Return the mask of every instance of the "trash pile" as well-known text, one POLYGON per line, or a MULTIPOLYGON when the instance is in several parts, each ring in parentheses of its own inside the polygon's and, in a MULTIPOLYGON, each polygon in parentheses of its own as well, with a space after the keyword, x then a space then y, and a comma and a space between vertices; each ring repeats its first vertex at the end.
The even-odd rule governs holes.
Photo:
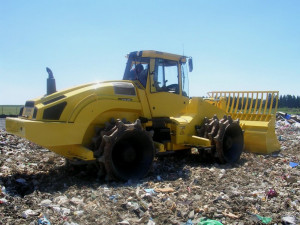
POLYGON ((298 120, 291 123, 290 119, 278 115, 276 125, 276 131, 281 144, 281 151, 268 155, 259 155, 248 153, 243 153, 239 162, 234 165, 223 165, 205 162, 195 155, 175 155, 156 158, 150 174, 142 180, 136 181, 130 180, 126 182, 106 182, 97 178, 91 168, 75 168, 68 165, 63 158, 24 139, 9 134, 0 129, 0 224, 73 224, 146 224, 150 225, 159 224, 184 224, 188 225, 201 224, 300 224, 300 129, 298 120))
POLYGON ((300 125, 300 115, 292 115, 282 112, 277 112, 276 115, 276 120, 281 122, 281 123, 283 122, 287 124, 294 124, 294 126, 299 127, 300 125))

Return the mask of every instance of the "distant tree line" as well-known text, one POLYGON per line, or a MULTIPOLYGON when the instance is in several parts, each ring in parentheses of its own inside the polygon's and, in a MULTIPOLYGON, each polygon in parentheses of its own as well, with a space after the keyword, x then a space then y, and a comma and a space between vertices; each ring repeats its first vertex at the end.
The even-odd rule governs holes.
POLYGON ((297 96, 297 97, 293 95, 280 95, 278 105, 279 108, 286 108, 284 107, 291 108, 300 108, 300 96, 297 96))

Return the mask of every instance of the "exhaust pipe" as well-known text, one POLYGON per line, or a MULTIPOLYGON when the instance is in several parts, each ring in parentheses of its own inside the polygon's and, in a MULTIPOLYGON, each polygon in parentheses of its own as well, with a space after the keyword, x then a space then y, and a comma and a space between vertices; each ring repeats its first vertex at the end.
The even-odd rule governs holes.
POLYGON ((51 70, 51 68, 50 70, 47 66, 46 69, 46 70, 49 76, 47 80, 47 95, 49 95, 56 92, 56 84, 55 79, 51 70))

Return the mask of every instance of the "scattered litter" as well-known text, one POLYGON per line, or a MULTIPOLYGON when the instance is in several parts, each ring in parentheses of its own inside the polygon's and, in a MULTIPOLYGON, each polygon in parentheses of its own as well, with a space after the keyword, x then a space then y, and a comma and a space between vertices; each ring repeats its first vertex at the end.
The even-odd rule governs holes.
POLYGON ((222 212, 223 215, 230 218, 234 219, 238 219, 241 217, 232 213, 228 212, 228 210, 224 210, 226 211, 222 212))
POLYGON ((183 224, 185 225, 193 225, 193 223, 191 219, 190 219, 185 223, 183 224))
POLYGON ((39 215, 39 213, 34 211, 30 209, 28 209, 22 213, 22 217, 26 219, 27 218, 30 216, 35 216, 39 215))
POLYGON ((80 211, 75 211, 74 214, 75 216, 79 216, 83 215, 84 211, 82 210, 78 210, 80 211))
POLYGON ((289 165, 293 168, 298 166, 299 164, 294 162, 290 162, 289 165))
POLYGON ((258 155, 244 152, 241 156, 241 160, 235 165, 201 162, 199 154, 181 158, 172 155, 155 158, 150 174, 142 180, 123 182, 107 182, 82 168, 70 171, 65 163, 65 159, 24 139, 8 134, 0 129, 0 210, 1 224, 36 224, 41 212, 45 213, 47 220, 54 224, 74 225, 83 224, 183 224, 193 225, 202 224, 262 224, 273 218, 269 224, 299 224, 300 212, 300 196, 299 192, 300 162, 300 124, 292 114, 289 120, 281 117, 276 120, 276 133, 281 145, 281 150, 269 155, 258 155), (255 215, 266 215, 269 217, 260 217, 255 215), (254 215, 250 219, 249 212, 254 215), (85 173, 83 177, 81 171, 85 173))
POLYGON ((66 216, 70 214, 71 210, 67 208, 61 208, 60 212, 62 216, 66 216))
POLYGON ((296 183, 297 181, 297 179, 293 176, 288 175, 283 178, 288 182, 286 183, 296 183))
POLYGON ((48 199, 41 201, 40 205, 45 207, 49 207, 52 203, 52 201, 48 199))
POLYGON ((271 189, 269 190, 268 190, 266 195, 267 195, 268 198, 273 198, 278 196, 278 193, 275 191, 277 190, 271 189))
POLYGON ((206 218, 201 218, 199 223, 197 224, 200 225, 223 225, 222 223, 216 220, 214 220, 206 218))
POLYGON ((1 198, 0 200, 0 204, 4 204, 8 202, 5 198, 1 198))
POLYGON ((297 222, 295 217, 293 216, 284 216, 283 215, 282 220, 284 224, 296 225, 297 222))
POLYGON ((272 220, 272 218, 268 217, 263 217, 259 215, 255 215, 263 224, 267 224, 271 222, 272 220))
POLYGON ((109 200, 113 200, 115 203, 117 200, 118 195, 111 195, 110 197, 109 195, 109 200))
POLYGON ((83 204, 83 200, 75 197, 73 197, 72 199, 71 197, 70 203, 71 203, 75 205, 83 204))
POLYGON ((174 189, 169 187, 165 187, 167 188, 157 188, 156 187, 155 192, 159 192, 166 193, 174 192, 174 189))
POLYGON ((155 225, 156 223, 151 219, 150 218, 147 224, 148 225, 155 225))
POLYGON ((130 225, 130 223, 128 221, 124 220, 122 221, 117 223, 117 224, 126 225, 130 225))
POLYGON ((47 216, 41 215, 39 219, 38 220, 38 225, 51 225, 50 221, 45 217, 47 216))
POLYGON ((153 195, 157 193, 153 190, 155 189, 144 189, 145 192, 150 194, 153 195))
POLYGON ((1 195, 5 195, 6 194, 6 190, 5 186, 2 186, 2 188, 0 184, 0 197, 1 195))

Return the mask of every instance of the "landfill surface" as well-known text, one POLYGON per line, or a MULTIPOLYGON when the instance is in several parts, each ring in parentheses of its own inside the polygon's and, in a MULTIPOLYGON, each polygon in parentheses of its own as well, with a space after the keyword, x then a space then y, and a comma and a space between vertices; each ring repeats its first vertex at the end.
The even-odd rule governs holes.
POLYGON ((140 181, 114 182, 107 182, 98 178, 91 168, 80 167, 76 168, 65 163, 65 159, 26 140, 7 133, 4 129, 0 129, 0 224, 118 224, 190 224, 300 224, 300 169, 299 165, 300 157, 300 123, 294 120, 290 121, 279 115, 276 124, 276 132, 281 145, 281 151, 268 155, 261 155, 249 153, 243 153, 239 162, 234 165, 222 165, 215 163, 204 162, 196 155, 174 155, 155 158, 152 169, 147 177, 140 181))

